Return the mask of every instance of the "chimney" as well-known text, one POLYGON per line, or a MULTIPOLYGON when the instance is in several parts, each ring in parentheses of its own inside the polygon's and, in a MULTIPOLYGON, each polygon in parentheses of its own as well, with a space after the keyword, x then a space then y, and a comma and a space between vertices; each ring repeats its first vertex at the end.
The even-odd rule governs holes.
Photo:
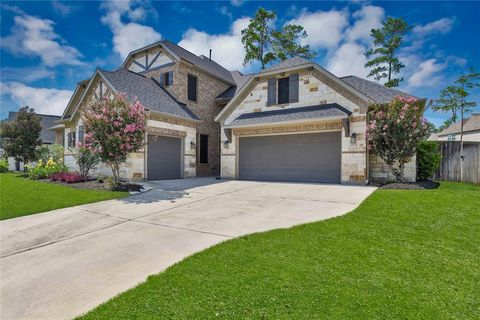
POLYGON ((209 49, 209 61, 211 61, 212 49, 209 49))

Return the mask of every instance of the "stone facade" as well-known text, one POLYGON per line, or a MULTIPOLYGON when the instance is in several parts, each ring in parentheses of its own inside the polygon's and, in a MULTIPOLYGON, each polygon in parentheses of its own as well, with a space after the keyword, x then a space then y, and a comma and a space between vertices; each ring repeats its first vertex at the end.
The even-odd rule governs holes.
MULTIPOLYGON (((146 71, 141 74, 147 77, 152 77, 158 81, 162 73, 173 71, 173 84, 164 88, 179 101, 186 104, 188 108, 196 114, 202 121, 196 125, 197 133, 197 139, 200 134, 204 134, 208 135, 208 164, 202 164, 196 158, 196 172, 197 176, 209 176, 218 175, 220 170, 219 141, 219 137, 220 125, 213 120, 222 109, 215 103, 215 98, 230 86, 194 67, 182 62, 178 62, 169 64, 151 71, 146 71), (197 77, 197 101, 190 101, 187 97, 187 87, 188 73, 197 77)), ((196 138, 195 142, 198 155, 199 144, 196 138)), ((169 55, 166 51, 164 54, 169 55)))
POLYGON ((299 102, 282 105, 267 106, 268 77, 255 80, 243 98, 231 113, 227 115, 223 123, 224 127, 229 124, 240 115, 246 113, 310 106, 321 104, 337 103, 353 112, 350 118, 350 133, 355 133, 357 137, 355 143, 350 142, 350 136, 345 136, 345 130, 340 119, 334 122, 330 120, 325 121, 309 122, 300 124, 279 126, 265 126, 249 129, 235 129, 230 134, 228 130, 221 130, 221 174, 222 178, 234 179, 238 177, 237 159, 238 155, 238 136, 243 135, 263 135, 294 132, 317 132, 342 131, 341 179, 342 183, 366 183, 366 109, 365 104, 333 88, 320 79, 314 70, 304 70, 299 73, 299 102))
MULTIPOLYGON (((375 183, 379 183, 392 182, 396 180, 393 174, 390 166, 388 165, 379 157, 375 154, 371 153, 369 155, 369 174, 371 182, 375 183)), ((406 164, 404 170, 404 177, 405 181, 410 182, 416 182, 416 155, 411 160, 411 161, 406 164)))

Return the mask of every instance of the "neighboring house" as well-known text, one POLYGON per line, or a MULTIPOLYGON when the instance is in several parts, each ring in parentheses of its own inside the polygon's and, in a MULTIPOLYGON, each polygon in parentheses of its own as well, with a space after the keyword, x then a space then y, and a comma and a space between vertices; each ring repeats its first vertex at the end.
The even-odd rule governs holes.
MULTIPOLYGON (((367 151, 366 136, 366 115, 370 104, 390 102, 396 95, 409 95, 354 76, 339 78, 312 62, 297 57, 289 59, 256 74, 244 75, 237 71, 229 71, 207 57, 196 55, 168 41, 161 41, 131 52, 120 69, 113 71, 97 70, 92 77, 79 83, 59 123, 65 126, 64 132, 66 146, 72 148, 83 139, 81 112, 90 101, 115 92, 125 92, 132 102, 137 97, 148 112, 146 143, 145 148, 129 156, 121 171, 121 177, 127 179, 169 179, 187 177, 220 175, 221 178, 346 183, 364 183, 370 178, 389 179, 389 169, 367 151)), ((415 179, 415 161, 407 168, 407 179, 415 179)), ((65 159, 67 166, 75 167, 74 160, 67 148, 65 159)), ((102 165, 96 173, 109 174, 109 169, 102 165)))
MULTIPOLYGON (((470 117, 463 120, 463 141, 468 142, 480 142, 480 113, 473 113, 470 117)), ((460 141, 461 122, 459 121, 452 124, 441 132, 432 135, 428 140, 433 141, 460 141)))
MULTIPOLYGON (((63 144, 62 136, 57 136, 55 132, 49 129, 56 124, 56 121, 60 120, 60 116, 49 115, 43 114, 35 114, 41 118, 40 122, 41 126, 40 139, 42 140, 42 144, 48 145, 56 143, 63 144)), ((22 171, 24 166, 23 162, 18 162, 12 157, 8 157, 9 169, 11 171, 22 171)), ((9 112, 9 115, 7 121, 12 121, 16 119, 18 112, 9 112)))

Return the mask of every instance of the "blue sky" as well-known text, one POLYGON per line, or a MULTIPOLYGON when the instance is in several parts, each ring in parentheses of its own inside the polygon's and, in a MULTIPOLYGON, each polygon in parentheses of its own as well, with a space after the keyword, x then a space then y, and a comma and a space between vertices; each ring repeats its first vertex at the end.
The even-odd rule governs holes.
MULTIPOLYGON (((83 1, 11 1, 1 1, 1 111, 0 118, 5 118, 9 112, 27 104, 40 113, 61 114, 78 81, 88 78, 97 67, 108 69, 118 68, 129 51, 162 39, 168 39, 183 46, 196 54, 208 54, 208 49, 213 49, 213 58, 228 68, 250 73, 259 69, 257 64, 242 66, 244 52, 240 40, 240 31, 248 24, 248 20, 260 6, 278 12, 277 27, 289 22, 303 25, 309 34, 308 43, 318 54, 316 61, 322 66, 339 76, 354 74, 363 77, 369 72, 363 66, 365 59, 363 54, 371 44, 370 29, 378 26, 386 16, 403 17, 413 26, 399 55, 407 67, 402 72, 404 80, 399 88, 420 97, 436 98, 440 90, 471 66, 480 68, 480 28, 478 22, 480 15, 480 2, 436 2, 362 2, 316 2, 268 1, 260 2, 235 0, 223 2, 135 1, 109 2, 83 1)), ((442 123, 447 114, 427 110, 427 117, 437 125, 442 123)), ((480 103, 478 91, 472 98, 480 103)))

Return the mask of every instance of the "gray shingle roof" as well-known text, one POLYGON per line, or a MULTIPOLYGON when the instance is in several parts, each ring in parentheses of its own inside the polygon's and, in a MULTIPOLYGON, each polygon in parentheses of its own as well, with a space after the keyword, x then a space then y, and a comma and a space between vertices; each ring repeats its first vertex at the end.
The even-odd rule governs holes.
POLYGON ((230 72, 222 66, 213 60, 209 60, 208 57, 202 56, 198 56, 170 41, 166 40, 159 42, 169 50, 180 58, 185 60, 191 63, 201 69, 231 84, 236 84, 230 72))
POLYGON ((277 64, 273 65, 269 67, 259 73, 266 72, 288 68, 296 66, 305 64, 312 63, 312 62, 306 59, 296 56, 295 57, 289 58, 277 64))
POLYGON ((126 93, 130 100, 138 99, 143 106, 148 109, 157 111, 188 119, 199 120, 199 118, 192 111, 187 108, 185 104, 179 102, 175 99, 164 89, 159 86, 154 80, 124 69, 119 69, 115 71, 109 71, 99 70, 99 71, 117 91, 126 93))
MULTIPOLYGON (((40 123, 42 128, 40 134, 40 138, 42 139, 42 143, 47 144, 51 144, 55 143, 55 138, 56 134, 54 131, 48 130, 50 128, 56 125, 56 121, 61 119, 61 116, 49 115, 41 114, 37 114, 41 119, 40 123)), ((9 112, 8 120, 10 121, 16 119, 18 112, 9 112)))
MULTIPOLYGON (((463 130, 464 132, 475 131, 480 130, 480 114, 472 114, 469 118, 465 118, 463 122, 464 126, 463 130)), ((451 134, 459 134, 461 129, 461 122, 457 121, 442 131, 437 134, 439 136, 443 136, 451 134)))
POLYGON ((304 107, 286 109, 242 114, 225 127, 227 128, 232 127, 246 126, 260 124, 285 122, 299 120, 303 120, 334 117, 345 116, 352 114, 349 110, 336 103, 328 104, 304 107))
POLYGON ((234 97, 243 87, 252 76, 253 75, 243 75, 241 72, 237 71, 232 71, 231 73, 236 85, 232 86, 228 88, 219 95, 216 98, 217 101, 227 101, 234 97))
POLYGON ((418 98, 412 95, 395 89, 389 88, 377 83, 355 76, 351 75, 352 76, 341 77, 340 79, 361 92, 373 100, 377 103, 390 103, 395 96, 411 97, 418 98))

